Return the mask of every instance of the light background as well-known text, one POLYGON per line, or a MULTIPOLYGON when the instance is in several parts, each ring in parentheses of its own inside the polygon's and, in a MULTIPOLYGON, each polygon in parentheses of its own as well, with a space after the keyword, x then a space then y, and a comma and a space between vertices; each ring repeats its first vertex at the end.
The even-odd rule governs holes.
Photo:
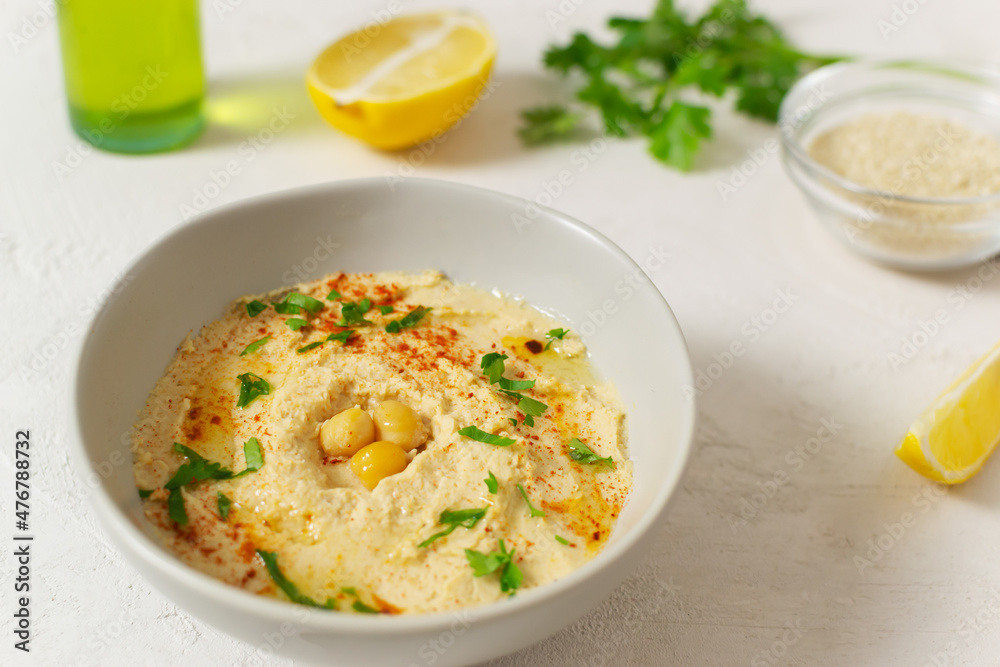
MULTIPOLYGON (((687 176, 650 160, 641 141, 616 141, 582 170, 578 145, 526 151, 514 136, 518 109, 556 98, 558 87, 539 65, 542 49, 577 29, 598 30, 609 13, 646 14, 651 2, 508 0, 476 4, 500 38, 495 92, 414 171, 419 175, 468 183, 534 199, 566 168, 574 179, 551 205, 598 228, 643 264, 655 250, 671 257, 652 277, 674 309, 688 340, 695 370, 706 371, 735 340, 747 349, 699 398, 699 426, 689 472, 643 566, 604 605, 548 641, 490 665, 994 665, 1000 652, 1000 465, 993 463, 971 482, 942 496, 891 454, 909 422, 947 383, 1000 337, 1000 280, 987 281, 969 300, 953 297, 973 272, 927 276, 897 273, 867 264, 828 238, 773 156, 724 202, 717 184, 776 132, 773 127, 720 112, 715 117, 716 139, 687 176), (941 308, 950 319, 910 361, 894 369, 887 358, 941 308), (837 424, 835 436, 798 469, 785 456, 818 433, 824 419, 837 424), (766 316, 780 290, 793 294, 793 305, 754 340, 752 318, 766 316), (879 538, 892 546, 867 568, 856 564, 879 538), (753 495, 780 470, 789 477, 770 497, 753 495), (908 511, 916 520, 900 534, 893 526, 908 511), (745 501, 758 504, 755 515, 739 525, 745 501)), ((11 459, 15 429, 32 430, 33 638, 30 657, 12 650, 12 559, 0 550, 0 663, 42 665, 184 665, 188 667, 261 663, 252 650, 196 620, 152 590, 107 543, 87 506, 88 487, 67 456, 72 353, 95 302, 139 253, 183 220, 182 211, 230 160, 238 160, 242 171, 209 202, 212 207, 262 193, 345 178, 410 172, 407 155, 378 154, 324 126, 307 99, 301 79, 310 60, 335 37, 370 20, 385 2, 203 1, 203 37, 213 113, 227 119, 186 150, 158 156, 128 157, 94 152, 61 178, 54 167, 82 146, 67 127, 55 24, 48 1, 8 0, 0 8, 0 279, 4 317, 0 318, 0 537, 6 545, 13 531, 11 459), (288 128, 249 161, 237 146, 266 124, 276 106, 295 115, 288 128), (30 35, 15 48, 9 35, 30 35)), ((1000 5, 969 0, 799 2, 770 0, 755 3, 804 48, 819 52, 998 59, 1000 5), (903 6, 912 13, 898 31, 884 36, 877 25, 903 6)), ((407 10, 448 5, 440 2, 403 2, 407 10)), ((637 341, 655 345, 656 331, 637 332, 637 341)))

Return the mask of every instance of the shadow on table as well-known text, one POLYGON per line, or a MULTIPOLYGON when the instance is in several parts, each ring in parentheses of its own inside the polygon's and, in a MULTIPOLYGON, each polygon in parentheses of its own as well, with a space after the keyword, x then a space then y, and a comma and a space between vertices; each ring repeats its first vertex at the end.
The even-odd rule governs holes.
MULTIPOLYGON (((313 134, 317 141, 330 143, 332 153, 344 142, 357 142, 328 125, 314 108, 306 89, 303 72, 273 72, 257 76, 218 79, 211 82, 206 107, 207 128, 202 136, 192 145, 191 150, 209 149, 224 144, 238 145, 255 137, 263 143, 269 143, 277 134, 313 134)), ((510 159, 526 150, 517 135, 522 109, 552 101, 553 91, 563 86, 560 82, 544 75, 517 71, 500 73, 494 76, 470 112, 446 133, 415 147, 397 151, 370 150, 398 160, 401 170, 409 172, 424 166, 456 167, 480 163, 499 163, 510 159)))
POLYGON ((325 124, 314 109, 306 90, 303 71, 263 73, 259 75, 218 79, 209 82, 205 107, 206 129, 200 138, 191 146, 191 150, 209 149, 222 145, 238 145, 253 138, 268 144, 276 135, 314 131, 325 124))

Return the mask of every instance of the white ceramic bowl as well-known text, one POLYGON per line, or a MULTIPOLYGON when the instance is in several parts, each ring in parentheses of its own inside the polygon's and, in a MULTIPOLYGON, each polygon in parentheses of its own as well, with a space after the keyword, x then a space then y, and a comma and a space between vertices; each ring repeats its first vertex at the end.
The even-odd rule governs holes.
POLYGON ((530 645, 559 630, 598 604, 630 573, 647 547, 685 468, 696 412, 690 395, 691 369, 680 329, 667 304, 648 280, 635 290, 625 279, 642 271, 627 255, 594 230, 563 215, 506 195, 451 183, 414 179, 391 184, 379 178, 324 185, 258 198, 213 211, 163 237, 132 266, 116 293, 97 315, 80 350, 75 401, 80 463, 104 480, 92 495, 94 508, 107 533, 136 568, 164 595, 206 622, 258 648, 262 656, 276 654, 308 662, 344 665, 457 665, 478 662, 530 645), (458 281, 525 297, 530 303, 565 320, 584 337, 598 370, 617 384, 629 411, 630 453, 635 465, 634 489, 606 548, 584 567, 558 581, 497 604, 451 613, 382 617, 316 611, 282 601, 253 596, 188 568, 147 534, 131 470, 128 435, 133 420, 185 334, 216 318, 233 298, 334 271, 418 270, 437 267, 458 281))

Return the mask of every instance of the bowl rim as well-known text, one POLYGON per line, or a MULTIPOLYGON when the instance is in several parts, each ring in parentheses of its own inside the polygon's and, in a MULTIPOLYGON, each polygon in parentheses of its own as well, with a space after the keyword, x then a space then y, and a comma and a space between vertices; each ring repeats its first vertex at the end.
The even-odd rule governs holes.
MULTIPOLYGON (((947 59, 879 58, 866 58, 835 63, 817 68, 796 82, 785 96, 779 108, 778 121, 782 145, 787 155, 801 165, 813 179, 821 177, 839 188, 858 195, 892 202, 938 207, 1000 203, 1000 192, 972 197, 922 197, 899 194, 862 185, 846 178, 812 158, 798 139, 797 130, 808 121, 832 107, 867 96, 874 90, 893 92, 923 90, 918 85, 901 88, 869 88, 844 94, 835 94, 815 108, 798 117, 792 102, 814 88, 836 78, 852 76, 861 72, 881 70, 901 70, 965 80, 970 83, 991 86, 1000 96, 1000 70, 990 69, 982 65, 947 59)), ((953 223, 907 221, 909 225, 922 228, 946 226, 953 231, 984 226, 982 220, 953 223)), ((1000 120, 1000 98, 998 98, 997 117, 1000 120)), ((986 226, 994 227, 995 223, 986 226)))
MULTIPOLYGON (((413 634, 450 627, 459 615, 470 624, 512 616, 558 596, 611 567, 634 547, 663 516, 689 464, 697 415, 695 395, 685 392, 677 465, 663 477, 650 505, 630 530, 576 570, 548 584, 521 592, 514 598, 495 603, 422 614, 382 615, 346 614, 315 610, 295 603, 259 596, 229 585, 184 564, 133 523, 117 505, 106 488, 104 477, 90 495, 90 504, 121 552, 125 543, 134 554, 165 577, 220 604, 273 622, 289 622, 318 631, 344 631, 367 636, 413 634)), ((188 222, 172 228, 151 242, 129 265, 122 275, 129 276, 142 269, 156 249, 180 236, 199 233, 200 228, 218 224, 235 212, 343 190, 388 187, 382 176, 320 183, 262 194, 209 209, 188 222)), ((407 187, 436 188, 444 192, 461 191, 523 207, 530 204, 557 222, 576 229, 636 270, 642 269, 627 253, 600 232, 570 216, 519 197, 471 185, 434 179, 412 177, 405 179, 407 187)), ((82 396, 88 389, 83 385, 82 370, 98 323, 121 295, 114 291, 90 320, 74 362, 71 448, 80 466, 94 470, 83 437, 82 396)), ((649 283, 670 324, 675 340, 684 356, 683 377, 676 378, 682 387, 691 385, 693 377, 689 350, 676 316, 653 281, 649 283)), ((147 582, 157 588, 143 573, 147 582)))

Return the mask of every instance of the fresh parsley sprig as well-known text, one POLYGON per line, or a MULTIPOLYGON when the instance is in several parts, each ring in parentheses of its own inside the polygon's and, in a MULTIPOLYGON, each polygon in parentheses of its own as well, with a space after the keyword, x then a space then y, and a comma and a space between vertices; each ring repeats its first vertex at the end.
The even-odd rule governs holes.
POLYGON ((522 584, 523 576, 513 559, 515 548, 507 552, 502 538, 499 542, 500 551, 487 554, 469 549, 465 549, 465 554, 475 577, 480 577, 499 572, 499 580, 502 592, 515 591, 522 584))
POLYGON ((571 106, 554 105, 523 111, 520 136, 526 144, 540 144, 577 137, 591 110, 599 112, 605 134, 618 137, 644 135, 649 141, 649 151, 656 159, 682 171, 690 170, 704 140, 711 138, 710 108, 681 101, 682 93, 693 90, 719 98, 734 90, 737 111, 774 123, 780 103, 796 79, 809 70, 842 59, 808 54, 794 48, 772 21, 750 11, 745 0, 719 0, 697 19, 690 19, 669 0, 660 0, 648 18, 611 17, 607 25, 618 37, 610 46, 596 42, 585 33, 576 33, 568 45, 549 48, 544 57, 545 66, 562 75, 577 73, 585 80, 576 93, 577 103, 571 106))
POLYGON ((442 512, 439 517, 438 523, 444 525, 448 525, 448 528, 433 535, 419 544, 417 548, 423 548, 427 547, 435 541, 450 534, 460 526, 471 530, 485 515, 488 509, 488 507, 457 510, 447 510, 442 512))
POLYGON ((568 454, 571 459, 580 463, 585 464, 605 463, 611 468, 615 470, 616 466, 611 456, 605 457, 600 457, 589 448, 590 447, 575 437, 567 443, 568 454))

